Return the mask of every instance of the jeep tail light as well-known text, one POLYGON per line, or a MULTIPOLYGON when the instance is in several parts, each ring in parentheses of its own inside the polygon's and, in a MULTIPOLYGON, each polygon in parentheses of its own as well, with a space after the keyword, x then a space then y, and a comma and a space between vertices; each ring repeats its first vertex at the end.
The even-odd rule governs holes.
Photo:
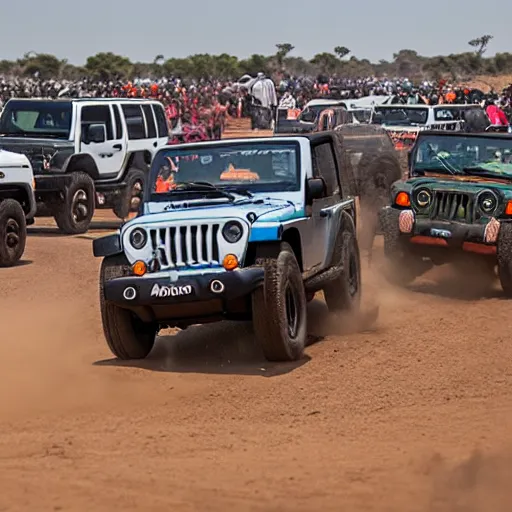
POLYGON ((508 215, 512 215, 512 200, 509 200, 506 207, 505 214, 508 215))
POLYGON ((399 192, 396 197, 395 199, 395 203, 399 206, 405 207, 409 207, 411 204, 409 195, 405 192, 399 192))

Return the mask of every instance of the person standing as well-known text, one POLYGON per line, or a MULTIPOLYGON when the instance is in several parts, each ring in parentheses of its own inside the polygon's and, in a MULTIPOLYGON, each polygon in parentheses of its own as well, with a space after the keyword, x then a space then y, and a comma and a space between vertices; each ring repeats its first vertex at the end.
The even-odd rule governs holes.
POLYGON ((258 128, 267 129, 271 128, 277 107, 278 103, 276 90, 274 82, 269 78, 266 77, 264 73, 260 72, 251 88, 251 95, 254 99, 253 104, 252 115, 252 129, 258 128))

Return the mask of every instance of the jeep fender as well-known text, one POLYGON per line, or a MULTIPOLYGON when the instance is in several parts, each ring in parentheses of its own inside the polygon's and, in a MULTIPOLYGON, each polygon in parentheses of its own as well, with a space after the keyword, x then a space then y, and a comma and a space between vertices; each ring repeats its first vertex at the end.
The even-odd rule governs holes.
POLYGON ((123 176, 132 168, 136 168, 145 171, 149 170, 151 163, 152 159, 152 155, 150 151, 146 150, 142 150, 140 151, 135 151, 127 155, 127 159, 124 168, 123 176))
POLYGON ((250 240, 246 258, 245 265, 250 265, 254 263, 259 259, 273 258, 277 257, 281 249, 281 242, 287 242, 292 248, 300 268, 303 272, 302 244, 299 230, 295 227, 290 227, 286 229, 279 223, 276 233, 277 236, 273 239, 262 239, 250 240))
POLYGON ((121 254, 123 251, 121 243, 121 237, 119 232, 99 238, 93 240, 93 255, 96 257, 106 257, 121 254))
POLYGON ((63 172, 68 174, 76 171, 80 171, 85 173, 89 175, 93 180, 99 179, 99 173, 95 162, 91 155, 87 154, 76 154, 69 157, 66 161, 63 167, 63 172))

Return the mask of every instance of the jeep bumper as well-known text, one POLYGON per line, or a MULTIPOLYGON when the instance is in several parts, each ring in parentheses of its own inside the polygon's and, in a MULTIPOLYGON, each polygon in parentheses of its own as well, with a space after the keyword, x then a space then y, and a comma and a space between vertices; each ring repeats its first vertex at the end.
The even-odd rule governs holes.
POLYGON ((161 321, 171 325, 199 323, 227 318, 245 317, 250 311, 250 297, 252 292, 263 283, 264 269, 259 267, 252 267, 235 271, 181 277, 173 282, 167 277, 126 277, 110 280, 104 284, 105 300, 120 307, 131 310, 145 321, 161 321))
POLYGON ((66 188, 71 182, 72 178, 72 174, 59 174, 35 175, 36 193, 51 193, 60 192, 66 188))
POLYGON ((407 239, 411 244, 427 246, 445 247, 451 249, 461 249, 465 251, 483 254, 495 254, 501 223, 493 217, 488 223, 480 224, 475 223, 469 224, 452 221, 443 221, 415 216, 413 210, 398 210, 387 206, 380 213, 388 219, 381 219, 382 226, 391 226, 395 225, 403 239, 407 239))

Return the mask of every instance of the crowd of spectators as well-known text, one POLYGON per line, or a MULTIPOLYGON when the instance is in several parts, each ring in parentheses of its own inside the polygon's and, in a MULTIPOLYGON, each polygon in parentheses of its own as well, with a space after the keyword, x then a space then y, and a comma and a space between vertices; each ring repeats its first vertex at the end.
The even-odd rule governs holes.
POLYGON ((453 86, 445 81, 437 82, 426 81, 416 85, 407 79, 378 79, 374 77, 354 79, 320 76, 315 78, 305 77, 281 76, 274 81, 260 72, 256 77, 246 76, 237 81, 211 79, 197 80, 184 80, 172 77, 155 80, 138 78, 127 82, 119 81, 100 81, 88 79, 72 82, 61 80, 43 80, 36 78, 0 78, 0 108, 10 97, 39 98, 89 97, 94 98, 116 97, 127 98, 153 98, 161 101, 164 105, 174 134, 177 140, 220 138, 228 117, 251 117, 253 129, 269 127, 277 108, 302 108, 310 99, 322 97, 339 98, 359 98, 371 95, 388 95, 393 97, 392 102, 409 104, 468 103, 482 103, 497 123, 506 123, 512 108, 512 86, 502 91, 491 91, 485 94, 479 90, 453 86))

